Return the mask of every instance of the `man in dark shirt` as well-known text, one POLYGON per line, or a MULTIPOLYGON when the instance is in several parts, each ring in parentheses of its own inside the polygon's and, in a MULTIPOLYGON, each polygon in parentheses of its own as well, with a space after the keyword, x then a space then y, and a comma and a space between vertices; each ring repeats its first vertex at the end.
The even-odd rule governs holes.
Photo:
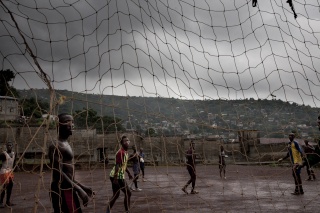
POLYGON ((140 168, 142 175, 142 180, 143 182, 147 181, 145 179, 145 173, 144 168, 145 170, 145 164, 144 159, 145 161, 145 155, 143 151, 143 148, 140 148, 140 154, 139 152, 140 160, 140 168))
POLYGON ((48 155, 50 160, 50 165, 52 169, 52 178, 50 196, 52 203, 53 208, 55 213, 61 213, 59 212, 68 213, 82 213, 78 196, 82 199, 84 206, 87 206, 90 197, 94 196, 92 189, 81 184, 75 180, 74 161, 73 163, 74 157, 73 151, 67 140, 72 133, 73 125, 73 116, 66 114, 60 114, 58 117, 59 122, 58 129, 58 140, 53 142, 50 146, 48 155))
POLYGON ((306 155, 304 159, 303 166, 305 165, 306 166, 306 170, 308 175, 308 178, 305 180, 309 181, 316 180, 315 174, 309 162, 309 159, 312 159, 313 155, 316 155, 315 150, 315 148, 311 145, 310 145, 308 140, 304 140, 305 145, 304 148, 303 146, 305 155, 306 155))
POLYGON ((190 146, 186 153, 187 165, 187 169, 189 173, 190 177, 190 179, 182 189, 182 191, 188 194, 187 189, 187 188, 191 182, 192 183, 192 187, 191 194, 198 194, 198 191, 194 190, 195 187, 196 177, 195 161, 196 157, 195 149, 195 145, 194 141, 191 141, 190 144, 190 146))
MULTIPOLYGON (((313 153, 306 154, 306 156, 303 163, 300 167, 303 168, 305 166, 307 166, 307 171, 309 166, 309 169, 320 162, 320 140, 318 137, 317 141, 317 145, 315 145, 313 152, 313 153)), ((320 116, 319 116, 317 121, 319 129, 320 131, 320 116)))
POLYGON ((220 178, 222 178, 222 173, 223 171, 224 179, 226 179, 226 168, 225 157, 227 157, 227 155, 225 155, 224 146, 222 145, 220 146, 219 159, 219 164, 220 178))
POLYGON ((128 159, 132 161, 132 167, 134 175, 133 181, 130 187, 131 190, 134 191, 142 191, 138 186, 138 182, 140 171, 140 157, 139 153, 138 153, 135 145, 132 146, 133 152, 128 159), (133 188, 132 184, 134 184, 135 188, 133 188))

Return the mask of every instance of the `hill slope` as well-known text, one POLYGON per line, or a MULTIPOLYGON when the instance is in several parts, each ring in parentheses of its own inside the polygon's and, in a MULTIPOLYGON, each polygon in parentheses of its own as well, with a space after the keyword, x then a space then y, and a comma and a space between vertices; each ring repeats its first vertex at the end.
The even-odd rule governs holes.
MULTIPOLYGON (((67 97, 66 102, 59 106, 59 112, 72 112, 86 108, 91 108, 99 113, 97 115, 105 115, 118 117, 125 121, 128 120, 137 124, 142 123, 147 120, 150 123, 160 123, 163 121, 167 121, 173 124, 194 123, 198 126, 207 127, 217 126, 221 129, 257 129, 264 132, 273 133, 282 132, 290 129, 297 129, 301 124, 307 133, 312 134, 317 134, 316 124, 319 108, 312 108, 309 106, 298 105, 294 103, 290 103, 279 100, 256 100, 252 99, 242 100, 183 100, 170 98, 138 97, 131 97, 104 95, 88 94, 79 93, 65 90, 56 90, 57 96, 63 95, 67 97)), ((19 90, 20 98, 26 98, 35 97, 43 101, 49 102, 49 90, 45 89, 38 89, 36 90, 19 90)))

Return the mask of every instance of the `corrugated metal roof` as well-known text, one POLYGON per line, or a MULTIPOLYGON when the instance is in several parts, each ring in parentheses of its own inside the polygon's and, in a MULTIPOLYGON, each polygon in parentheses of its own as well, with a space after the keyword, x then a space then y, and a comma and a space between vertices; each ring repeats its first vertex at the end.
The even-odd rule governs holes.
POLYGON ((13 100, 18 100, 18 99, 13 97, 7 96, 0 96, 0 99, 13 100))

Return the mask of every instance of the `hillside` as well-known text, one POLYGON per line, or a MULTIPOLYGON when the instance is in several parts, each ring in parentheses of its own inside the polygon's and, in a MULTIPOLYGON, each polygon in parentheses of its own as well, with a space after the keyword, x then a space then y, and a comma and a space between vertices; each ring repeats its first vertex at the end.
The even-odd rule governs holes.
MULTIPOLYGON (((284 131, 300 129, 309 136, 313 135, 318 133, 316 120, 319 112, 319 108, 313 108, 293 103, 284 102, 280 100, 256 100, 252 99, 240 100, 182 100, 170 98, 138 97, 131 97, 104 95, 86 94, 64 90, 56 90, 56 94, 66 96, 67 98, 65 103, 59 106, 59 112, 72 112, 86 108, 91 108, 96 111, 101 115, 115 116, 125 121, 129 121, 135 125, 139 125, 146 122, 153 124, 160 123, 164 121, 174 124, 178 123, 185 129, 185 123, 197 125, 197 129, 212 129, 212 127, 216 127, 222 131, 241 129, 254 129, 259 130, 268 134, 278 134, 283 135, 284 131)), ((49 91, 45 89, 40 89, 36 90, 19 90, 20 98, 26 98, 35 97, 40 100, 48 102, 49 98, 49 91)))

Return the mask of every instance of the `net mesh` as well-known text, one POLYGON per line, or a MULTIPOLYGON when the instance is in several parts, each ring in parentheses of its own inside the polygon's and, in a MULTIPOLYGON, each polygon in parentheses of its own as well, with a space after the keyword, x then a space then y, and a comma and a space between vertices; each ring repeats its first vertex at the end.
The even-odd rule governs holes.
MULTIPOLYGON (((240 0, 226 1, 188 0, 170 1, 166 0, 80 1, 71 0, 39 1, 0 0, 0 71, 13 71, 14 76, 7 81, 1 81, 2 101, 0 110, 2 117, 19 114, 19 120, 2 119, 1 130, 3 150, 8 139, 13 140, 16 154, 16 165, 20 168, 13 193, 14 199, 26 199, 25 191, 31 190, 35 195, 33 202, 15 201, 23 204, 20 211, 31 209, 35 212, 50 212, 52 208, 48 194, 51 182, 48 148, 56 139, 55 116, 63 112, 73 115, 75 122, 74 134, 69 138, 75 157, 76 177, 94 188, 96 195, 84 212, 104 212, 112 195, 109 173, 113 165, 121 136, 125 134, 138 149, 144 148, 147 181, 139 183, 145 192, 131 198, 135 211, 202 212, 236 212, 235 203, 242 202, 238 211, 250 212, 253 205, 260 211, 285 211, 298 210, 311 211, 318 202, 312 197, 317 195, 317 183, 305 185, 311 195, 294 202, 287 192, 294 188, 290 165, 278 166, 277 159, 285 155, 289 132, 294 131, 300 144, 307 139, 317 147, 318 129, 316 121, 320 102, 319 86, 320 48, 320 0, 297 1, 285 0, 258 1, 240 0), (196 198, 181 197, 181 189, 190 176, 185 169, 185 154, 191 140, 196 141, 197 162, 197 187, 201 189, 196 198), (220 145, 224 145, 227 165, 227 181, 220 177, 218 166, 220 145), (34 187, 27 189, 24 176, 36 175, 29 185, 34 187), (19 108, 4 103, 19 101, 19 108)), ((122 204, 117 204, 114 208, 122 209, 122 204)))

